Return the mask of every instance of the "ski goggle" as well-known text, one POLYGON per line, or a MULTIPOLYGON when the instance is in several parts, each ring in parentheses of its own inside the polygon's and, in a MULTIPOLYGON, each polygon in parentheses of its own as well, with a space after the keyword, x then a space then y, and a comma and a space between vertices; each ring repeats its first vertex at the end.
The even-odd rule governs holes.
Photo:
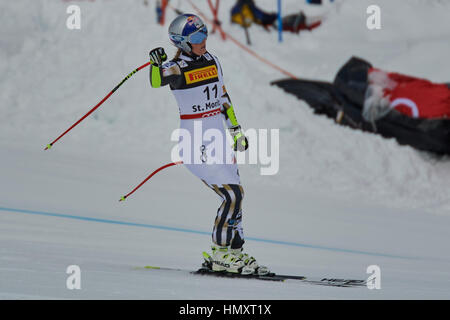
POLYGON ((188 42, 192 44, 199 44, 203 42, 208 36, 208 32, 206 26, 196 31, 188 36, 188 42))

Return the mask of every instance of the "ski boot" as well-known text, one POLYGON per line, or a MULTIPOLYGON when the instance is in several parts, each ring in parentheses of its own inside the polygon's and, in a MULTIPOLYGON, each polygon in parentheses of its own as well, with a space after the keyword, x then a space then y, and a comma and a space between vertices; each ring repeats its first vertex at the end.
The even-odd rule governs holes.
POLYGON ((202 266, 213 271, 222 272, 239 273, 243 275, 257 274, 258 275, 265 275, 269 273, 268 267, 263 266, 259 266, 254 258, 245 253, 242 252, 242 248, 238 249, 231 249, 228 247, 224 247, 213 245, 212 248, 212 256, 205 252, 203 254, 205 261, 202 266))
POLYGON ((242 270, 245 266, 244 262, 233 254, 229 248, 230 247, 213 245, 211 246, 212 252, 211 256, 207 252, 203 252, 203 256, 205 260, 203 267, 209 268, 210 270, 218 272, 242 273, 242 270))
POLYGON ((248 254, 243 252, 243 248, 242 247, 238 249, 230 249, 233 255, 244 262, 245 266, 243 270, 245 269, 246 274, 250 274, 265 275, 269 274, 269 269, 265 266, 259 265, 254 257, 253 257, 248 254))

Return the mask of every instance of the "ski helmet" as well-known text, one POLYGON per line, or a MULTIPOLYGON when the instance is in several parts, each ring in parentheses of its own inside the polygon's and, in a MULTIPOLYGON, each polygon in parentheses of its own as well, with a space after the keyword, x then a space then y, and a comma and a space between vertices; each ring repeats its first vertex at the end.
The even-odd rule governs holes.
POLYGON ((192 48, 190 44, 197 44, 201 43, 206 39, 208 35, 208 31, 206 26, 201 19, 197 16, 193 14, 183 14, 174 19, 170 25, 168 30, 169 32, 169 38, 173 45, 182 50, 190 54, 192 48))

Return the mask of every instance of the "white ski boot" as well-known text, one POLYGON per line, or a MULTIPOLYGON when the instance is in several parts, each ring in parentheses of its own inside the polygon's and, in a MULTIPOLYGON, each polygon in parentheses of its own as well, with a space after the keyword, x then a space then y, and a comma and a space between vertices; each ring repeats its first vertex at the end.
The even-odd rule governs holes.
POLYGON ((227 247, 212 245, 212 256, 205 252, 202 253, 205 260, 203 266, 213 271, 222 272, 238 273, 244 275, 249 275, 253 274, 260 275, 266 275, 270 273, 268 268, 257 263, 256 259, 243 252, 243 248, 235 249, 231 249, 227 247))
POLYGON ((243 268, 241 273, 244 274, 249 274, 266 275, 270 273, 269 269, 265 266, 259 265, 254 257, 253 257, 248 254, 243 252, 243 248, 238 248, 240 249, 230 249, 230 250, 235 257, 244 262, 244 268, 243 268))
POLYGON ((203 253, 205 260, 209 260, 211 264, 211 269, 214 271, 224 271, 232 273, 240 273, 245 266, 244 262, 239 258, 235 256, 229 247, 223 246, 212 245, 211 247, 212 251, 212 255, 208 255, 207 253, 203 253))

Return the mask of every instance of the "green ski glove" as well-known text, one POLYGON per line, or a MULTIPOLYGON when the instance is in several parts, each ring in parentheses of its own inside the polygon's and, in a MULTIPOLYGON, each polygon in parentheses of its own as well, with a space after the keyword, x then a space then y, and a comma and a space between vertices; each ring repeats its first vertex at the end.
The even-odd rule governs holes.
POLYGON ((154 49, 149 52, 150 62, 154 65, 159 67, 162 66, 163 62, 167 60, 167 55, 162 47, 159 47, 154 49))
POLYGON ((242 126, 238 125, 237 126, 233 126, 229 128, 230 133, 234 140, 234 150, 237 151, 242 151, 240 152, 247 150, 249 145, 247 137, 242 133, 241 127, 242 126))

